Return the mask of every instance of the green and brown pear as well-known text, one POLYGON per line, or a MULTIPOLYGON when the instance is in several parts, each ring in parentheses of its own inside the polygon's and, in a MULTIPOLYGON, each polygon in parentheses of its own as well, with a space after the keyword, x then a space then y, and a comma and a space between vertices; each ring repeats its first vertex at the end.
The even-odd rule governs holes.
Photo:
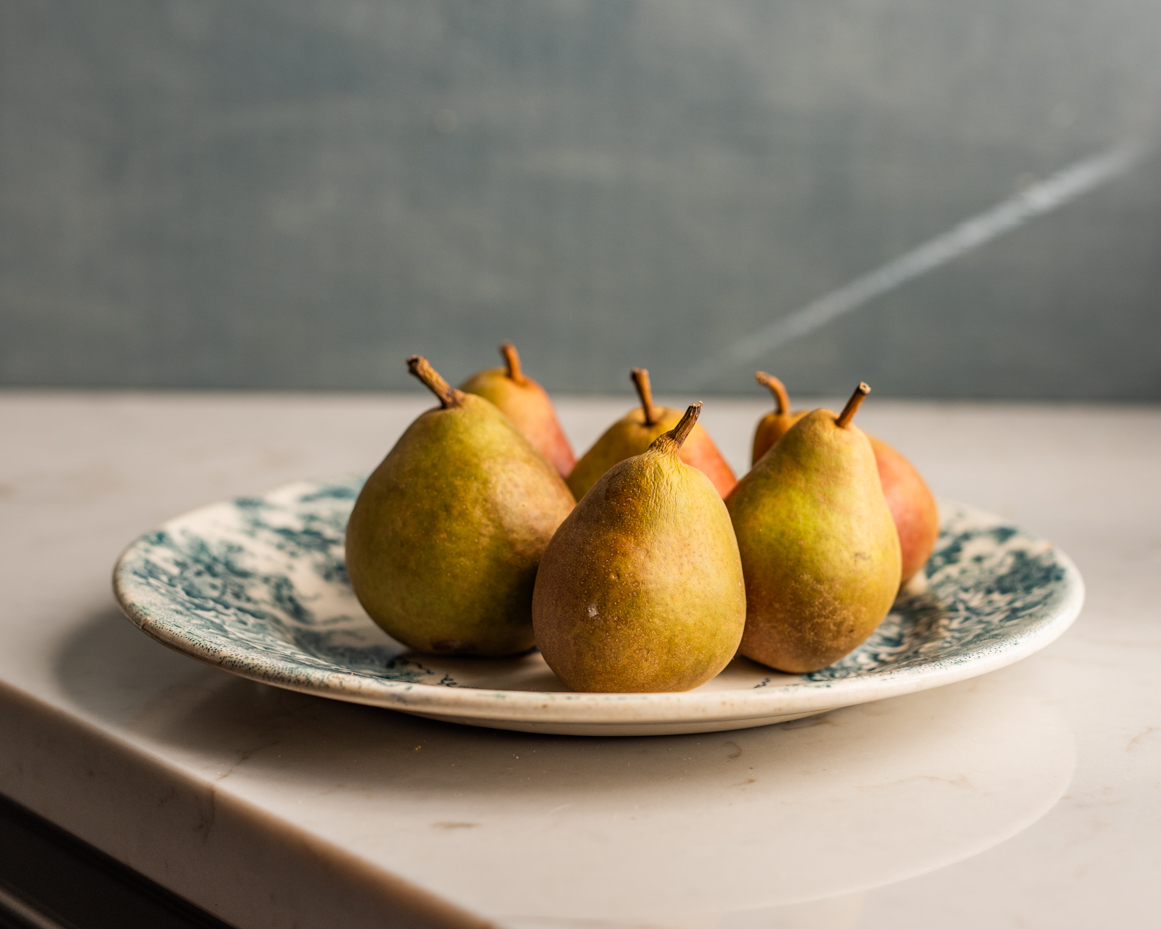
POLYGON ((558 418, 551 400, 543 387, 523 372, 517 350, 511 342, 505 342, 499 347, 506 367, 486 369, 473 375, 459 387, 462 391, 480 396, 490 401, 506 415, 523 435, 548 459, 563 477, 567 477, 575 464, 575 456, 558 418))
POLYGON ((741 646, 742 655, 781 671, 802 673, 818 670, 835 662, 862 643, 888 614, 899 585, 901 562, 898 534, 879 479, 875 457, 867 436, 850 421, 869 388, 861 383, 840 416, 822 408, 803 416, 741 480, 726 500, 738 542, 746 583, 747 619, 741 646))
POLYGON ((680 448, 693 430, 700 407, 698 403, 642 453, 615 464, 599 479, 560 526, 542 557, 533 599, 533 618, 537 644, 550 667, 574 690, 602 692, 656 692, 689 690, 715 677, 735 655, 745 624, 746 596, 738 548, 727 509, 707 475, 681 461, 680 448))
MULTIPOLYGON (((893 447, 879 438, 868 434, 885 496, 895 522, 900 541, 902 558, 901 585, 906 583, 923 568, 933 551, 939 535, 939 515, 935 499, 923 478, 909 460, 893 447)), ((776 409, 762 418, 757 426, 753 442, 752 463, 756 463, 807 411, 792 412, 785 388, 777 378, 760 371, 755 373, 757 382, 770 389, 775 398, 776 409)))
MULTIPOLYGON (((606 430, 576 464, 568 478, 568 484, 578 501, 614 464, 642 453, 661 435, 672 430, 682 418, 682 411, 653 404, 649 375, 647 369, 637 368, 631 371, 631 378, 640 399, 640 406, 630 411, 606 430)), ((706 474, 723 499, 738 481, 706 430, 698 423, 680 449, 681 460, 706 474)))
POLYGON ((483 398, 450 388, 422 356, 409 359, 409 369, 440 399, 440 406, 423 413, 410 425, 365 484, 353 508, 346 534, 347 568, 354 591, 369 616, 392 637, 413 648, 436 653, 502 656, 526 651, 534 646, 531 612, 533 586, 541 556, 553 534, 575 503, 559 474, 495 406, 483 398))

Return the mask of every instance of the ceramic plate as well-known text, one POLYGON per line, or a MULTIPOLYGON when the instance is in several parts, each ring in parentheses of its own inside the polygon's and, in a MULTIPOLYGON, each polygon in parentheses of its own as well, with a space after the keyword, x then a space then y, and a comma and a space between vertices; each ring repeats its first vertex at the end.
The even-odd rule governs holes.
POLYGON ((538 732, 589 735, 642 735, 725 730, 765 725, 954 682, 1010 664, 1049 644, 1069 626, 1082 608, 1083 584, 1077 569, 1062 552, 996 517, 958 504, 942 504, 943 530, 922 582, 900 597, 890 615, 865 644, 832 667, 806 675, 783 675, 738 657, 718 678, 691 692, 667 694, 581 694, 568 691, 536 652, 514 659, 446 658, 411 652, 381 631, 362 610, 350 588, 344 565, 343 532, 362 479, 290 484, 262 496, 215 504, 178 517, 135 542, 119 560, 114 577, 116 595, 126 615, 146 633, 174 649, 247 678, 298 691, 471 725, 538 732))

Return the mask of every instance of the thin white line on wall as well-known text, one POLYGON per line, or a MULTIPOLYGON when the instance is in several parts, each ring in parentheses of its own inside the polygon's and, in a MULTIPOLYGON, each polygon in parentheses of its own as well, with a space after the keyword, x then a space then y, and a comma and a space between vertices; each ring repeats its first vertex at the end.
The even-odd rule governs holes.
POLYGON ((1142 151, 1135 143, 1125 143, 1070 166, 988 210, 973 217, 885 265, 780 318, 692 368, 687 377, 689 388, 705 387, 719 377, 825 325, 831 321, 973 249, 1020 226, 1028 220, 1051 211, 1126 172, 1138 159, 1142 151))

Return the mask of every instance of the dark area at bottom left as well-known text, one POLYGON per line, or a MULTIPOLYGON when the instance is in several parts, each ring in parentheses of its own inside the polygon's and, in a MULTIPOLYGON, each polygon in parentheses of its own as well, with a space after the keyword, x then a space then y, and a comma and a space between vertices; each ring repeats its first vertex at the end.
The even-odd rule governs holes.
POLYGON ((224 922, 0 794, 0 929, 213 929, 231 929, 224 922))

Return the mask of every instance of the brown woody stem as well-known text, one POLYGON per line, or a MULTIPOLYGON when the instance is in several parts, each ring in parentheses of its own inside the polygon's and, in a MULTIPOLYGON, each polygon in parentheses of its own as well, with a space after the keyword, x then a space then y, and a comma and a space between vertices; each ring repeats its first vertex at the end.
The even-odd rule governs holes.
POLYGON ((644 414, 645 424, 651 426, 657 422, 652 400, 650 379, 647 369, 635 368, 631 372, 631 378, 639 396, 644 414))
POLYGON ((518 383, 525 383, 526 379, 522 372, 518 353, 514 345, 510 341, 506 341, 500 345, 500 351, 506 363, 509 378, 518 383))
POLYGON ((864 383, 860 383, 836 420, 836 425, 842 428, 846 428, 851 422, 855 414, 866 396, 870 391, 870 387, 864 383))
POLYGON ((669 431, 661 435, 652 443, 651 447, 656 448, 668 447, 675 452, 679 450, 696 424, 703 405, 700 401, 689 406, 679 422, 669 431))
POLYGON ((443 408, 447 409, 461 405, 464 399, 464 395, 462 391, 452 388, 435 370, 423 356, 416 355, 408 358, 407 362, 410 373, 417 378, 435 394, 440 401, 443 408))
POLYGON ((787 392, 782 382, 777 378, 759 370, 755 376, 758 384, 767 387, 774 396, 776 407, 775 412, 780 415, 790 413, 790 405, 787 392))

